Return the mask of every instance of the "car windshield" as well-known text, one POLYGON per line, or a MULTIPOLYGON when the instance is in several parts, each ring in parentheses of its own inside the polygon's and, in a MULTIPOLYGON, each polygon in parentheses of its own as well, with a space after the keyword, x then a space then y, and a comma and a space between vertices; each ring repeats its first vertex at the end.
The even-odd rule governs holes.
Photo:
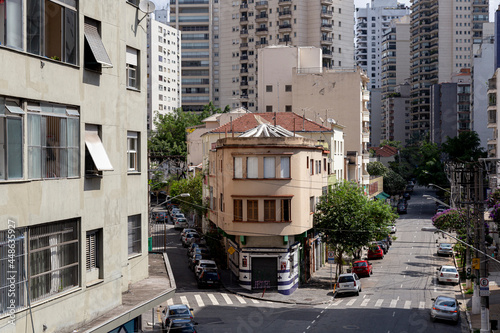
POLYGON ((439 306, 454 307, 455 307, 455 302, 454 300, 444 299, 437 299, 435 304, 439 306))
POLYGON ((356 267, 365 267, 368 265, 364 262, 360 262, 358 263, 354 263, 353 266, 356 267))
POLYGON ((453 246, 450 244, 440 244, 440 247, 445 248, 450 248, 453 246))
POLYGON ((354 277, 352 276, 342 276, 340 277, 339 278, 339 282, 342 283, 348 282, 352 282, 354 281, 354 277))
POLYGON ((178 218, 177 221, 180 222, 186 222, 186 219, 184 218, 178 218))
POLYGON ((177 308, 175 309, 170 309, 169 312, 169 316, 182 317, 190 317, 191 315, 189 309, 185 308, 177 308))
POLYGON ((379 247, 377 246, 372 246, 370 249, 370 251, 375 252, 379 251, 379 247))
POLYGON ((216 268, 216 265, 211 263, 203 263, 202 262, 201 267, 208 268, 216 268))

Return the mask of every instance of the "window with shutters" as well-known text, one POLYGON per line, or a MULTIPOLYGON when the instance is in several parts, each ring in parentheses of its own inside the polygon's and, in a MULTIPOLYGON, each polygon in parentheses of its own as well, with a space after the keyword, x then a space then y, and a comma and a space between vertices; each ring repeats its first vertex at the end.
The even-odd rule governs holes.
POLYGON ((239 179, 243 177, 242 170, 242 157, 234 157, 234 178, 235 178, 239 179))
POLYGON ((84 68, 88 70, 94 71, 100 73, 102 72, 102 67, 106 67, 111 68, 113 66, 102 41, 101 36, 101 22, 87 17, 85 17, 84 26, 85 43, 84 44, 84 68))
POLYGON ((281 199, 281 221, 286 222, 290 222, 291 220, 291 199, 281 199))
POLYGON ((126 46, 126 70, 127 84, 127 88, 131 88, 136 90, 140 90, 139 61, 139 50, 126 46))
POLYGON ((234 221, 242 221, 243 217, 242 200, 240 199, 236 199, 232 202, 234 202, 234 221))
POLYGON ((92 232, 87 232, 86 237, 86 270, 89 271, 99 269, 98 258, 98 250, 97 246, 98 238, 98 231, 90 231, 92 232))
POLYGON ((258 178, 258 157, 248 157, 247 160, 247 178, 258 178))
POLYGON ((276 221, 276 200, 264 200, 264 221, 276 221))
POLYGON ((258 200, 247 200, 247 221, 258 221, 258 200))
POLYGON ((135 132, 129 131, 127 133, 127 156, 128 172, 138 172, 139 170, 139 160, 138 156, 139 138, 139 132, 135 132))

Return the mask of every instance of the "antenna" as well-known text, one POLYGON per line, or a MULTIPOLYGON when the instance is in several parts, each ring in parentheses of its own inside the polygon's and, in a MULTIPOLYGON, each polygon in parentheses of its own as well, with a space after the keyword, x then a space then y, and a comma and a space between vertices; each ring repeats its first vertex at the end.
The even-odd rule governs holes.
POLYGON ((148 0, 142 0, 139 4, 139 10, 146 14, 149 14, 155 11, 155 5, 152 1, 148 0))

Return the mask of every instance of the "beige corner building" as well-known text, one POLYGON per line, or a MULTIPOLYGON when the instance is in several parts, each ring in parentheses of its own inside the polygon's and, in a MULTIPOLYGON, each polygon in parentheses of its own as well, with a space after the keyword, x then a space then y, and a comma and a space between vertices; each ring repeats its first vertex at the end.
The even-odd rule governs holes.
POLYGON ((165 300, 173 291, 160 280, 144 294, 134 292, 148 278, 148 201, 146 151, 146 20, 139 21, 145 14, 138 10, 138 1, 86 0, 36 1, 1 1, 0 7, 0 124, 0 326, 2 333, 41 332, 108 332, 115 329, 132 331, 141 327, 140 315, 165 300), (126 299, 131 292, 135 295, 133 299, 126 299))

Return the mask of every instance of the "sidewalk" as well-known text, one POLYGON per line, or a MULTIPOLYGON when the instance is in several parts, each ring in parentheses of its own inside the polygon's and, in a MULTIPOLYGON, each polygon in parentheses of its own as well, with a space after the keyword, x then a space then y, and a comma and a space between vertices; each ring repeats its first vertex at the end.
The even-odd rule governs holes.
MULTIPOLYGON (((245 297, 268 301, 290 304, 309 305, 315 305, 327 303, 332 300, 333 292, 331 286, 330 269, 330 265, 326 264, 314 273, 314 275, 308 283, 303 284, 290 295, 284 295, 275 290, 267 291, 254 291, 245 289, 239 286, 237 279, 230 270, 224 270, 220 271, 224 288, 228 291, 245 297)), ((333 267, 333 274, 335 274, 335 267, 333 267)))

